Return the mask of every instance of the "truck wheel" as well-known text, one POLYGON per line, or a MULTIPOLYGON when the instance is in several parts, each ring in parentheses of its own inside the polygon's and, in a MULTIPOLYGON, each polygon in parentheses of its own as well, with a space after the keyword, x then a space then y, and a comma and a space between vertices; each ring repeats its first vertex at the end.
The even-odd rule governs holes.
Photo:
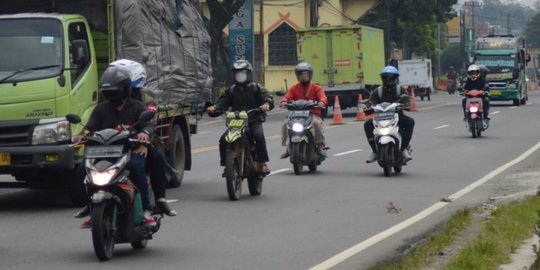
POLYGON ((169 187, 176 187, 180 186, 183 180, 184 173, 185 169, 185 159, 186 161, 185 150, 184 137, 182 132, 179 126, 175 124, 171 137, 171 143, 169 153, 169 159, 172 166, 177 172, 176 177, 172 177, 168 184, 169 187))
POLYGON ((71 171, 65 172, 63 181, 64 180, 67 186, 67 189, 69 193, 69 196, 73 205, 79 207, 86 205, 88 202, 88 196, 86 192, 86 188, 84 184, 85 173, 84 170, 79 171, 79 166, 82 166, 82 164, 77 166, 71 171))

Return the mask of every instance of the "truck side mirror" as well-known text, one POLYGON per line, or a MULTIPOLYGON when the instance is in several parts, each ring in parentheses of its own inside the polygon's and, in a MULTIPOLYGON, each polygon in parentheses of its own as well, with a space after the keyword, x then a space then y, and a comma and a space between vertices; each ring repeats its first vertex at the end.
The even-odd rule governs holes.
POLYGON ((81 122, 81 118, 78 115, 74 114, 69 114, 67 115, 66 116, 66 120, 73 124, 79 124, 81 122))
POLYGON ((75 64, 79 67, 81 68, 86 66, 90 61, 90 55, 87 41, 86 40, 78 39, 79 40, 75 40, 71 41, 72 52, 73 62, 75 64))

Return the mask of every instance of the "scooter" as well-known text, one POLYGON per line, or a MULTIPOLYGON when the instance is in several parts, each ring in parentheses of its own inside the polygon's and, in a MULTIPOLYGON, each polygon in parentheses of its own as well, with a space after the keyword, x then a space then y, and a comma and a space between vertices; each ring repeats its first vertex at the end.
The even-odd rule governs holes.
MULTIPOLYGON (((377 162, 383 169, 385 177, 390 177, 393 169, 395 173, 401 173, 403 166, 408 164, 402 157, 401 148, 402 138, 400 133, 398 124, 399 120, 399 114, 403 109, 401 103, 394 102, 396 103, 383 102, 372 107, 374 112, 374 117, 373 122, 375 139, 377 151, 377 162)), ((412 152, 410 145, 406 151, 412 152)))
POLYGON ((321 155, 317 152, 314 136, 313 114, 309 111, 313 108, 317 106, 317 102, 304 100, 296 100, 288 103, 286 106, 289 111, 288 116, 288 125, 287 123, 289 141, 288 146, 288 150, 290 154, 290 161, 293 166, 294 172, 297 176, 303 174, 303 166, 308 166, 309 170, 313 172, 317 170, 317 166, 321 164, 325 157, 321 155))
POLYGON ((473 138, 480 137, 484 131, 488 129, 489 125, 489 121, 487 120, 485 115, 483 111, 483 98, 486 92, 482 90, 469 90, 465 95, 466 99, 465 112, 466 117, 465 119, 466 125, 466 129, 471 133, 473 138))
MULTIPOLYGON (((134 134, 128 128, 118 131, 114 129, 104 129, 86 137, 84 159, 84 164, 87 174, 85 182, 90 199, 90 215, 92 222, 92 240, 95 253, 99 260, 104 261, 111 259, 113 254, 114 245, 118 243, 130 243, 134 249, 144 249, 147 245, 148 240, 159 230, 163 214, 156 214, 152 216, 156 222, 156 226, 146 226, 143 222, 144 213, 140 193, 130 179, 129 172, 126 167, 131 155, 132 149, 140 143, 136 139, 132 139, 134 134)), ((141 114, 138 122, 146 122, 153 118, 154 112, 146 111, 141 114)), ((81 122, 80 116, 70 114, 65 117, 70 123, 77 124, 81 122)))
POLYGON ((230 200, 235 201, 240 199, 243 179, 247 179, 249 192, 251 196, 259 196, 262 192, 262 180, 266 175, 260 171, 255 148, 255 141, 249 137, 246 131, 248 123, 248 114, 261 110, 257 108, 247 111, 239 111, 227 112, 225 118, 226 118, 227 134, 225 138, 227 145, 225 165, 225 176, 228 195, 230 200))

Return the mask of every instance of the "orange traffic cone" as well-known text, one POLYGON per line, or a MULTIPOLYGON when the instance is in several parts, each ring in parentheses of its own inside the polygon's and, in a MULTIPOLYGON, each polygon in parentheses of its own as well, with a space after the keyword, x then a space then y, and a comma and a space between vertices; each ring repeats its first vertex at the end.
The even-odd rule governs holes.
POLYGON ((358 106, 357 107, 358 112, 357 113, 356 120, 354 121, 364 121, 366 120, 366 116, 364 110, 365 106, 362 102, 362 94, 359 94, 358 106))
POLYGON ((410 111, 417 111, 416 97, 415 96, 414 89, 415 88, 411 87, 411 98, 410 111))
POLYGON ((338 96, 335 97, 334 107, 333 122, 332 121, 331 125, 340 125, 345 124, 343 120, 341 109, 338 96))

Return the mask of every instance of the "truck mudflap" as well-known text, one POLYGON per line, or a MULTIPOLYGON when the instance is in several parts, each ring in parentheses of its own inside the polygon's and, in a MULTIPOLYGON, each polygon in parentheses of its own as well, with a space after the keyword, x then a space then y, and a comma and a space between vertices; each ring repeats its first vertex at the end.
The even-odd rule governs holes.
POLYGON ((50 145, 48 146, 27 146, 5 147, 0 147, 0 174, 13 173, 24 171, 31 171, 43 169, 73 169, 75 164, 75 149, 70 145, 50 145))

